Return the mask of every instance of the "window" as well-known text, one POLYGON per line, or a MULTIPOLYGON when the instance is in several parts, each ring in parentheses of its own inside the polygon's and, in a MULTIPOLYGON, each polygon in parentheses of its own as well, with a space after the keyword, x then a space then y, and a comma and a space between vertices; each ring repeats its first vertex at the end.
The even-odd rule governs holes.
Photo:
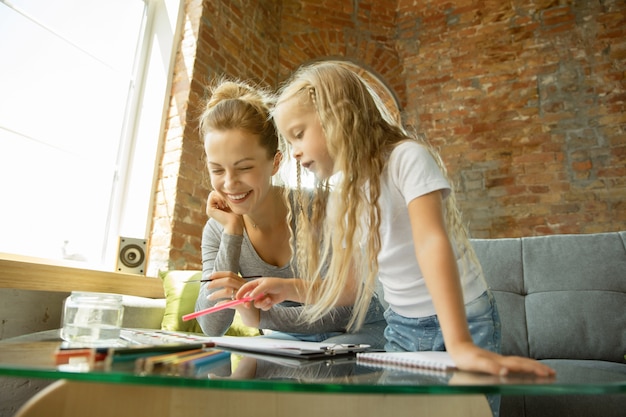
POLYGON ((0 251, 39 257, 72 259, 111 269, 116 256, 118 235, 145 238, 149 225, 154 168, 162 122, 181 1, 171 0, 110 0, 105 2, 93 0, 0 0, 0 55, 4 64, 0 68, 0 188, 3 197, 0 212, 0 251))

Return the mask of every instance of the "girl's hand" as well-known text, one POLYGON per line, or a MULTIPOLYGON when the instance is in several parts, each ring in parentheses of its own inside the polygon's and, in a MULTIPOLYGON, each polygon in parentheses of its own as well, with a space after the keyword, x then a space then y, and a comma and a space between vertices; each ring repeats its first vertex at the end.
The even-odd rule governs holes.
POLYGON ((236 295, 236 299, 250 296, 254 298, 261 297, 254 301, 254 306, 262 310, 268 310, 275 305, 287 300, 297 301, 297 290, 295 284, 296 279, 270 278, 260 278, 246 283, 241 287, 236 295))
POLYGON ((524 373, 533 374, 543 377, 552 377, 556 374, 553 369, 533 359, 516 356, 503 356, 484 349, 482 349, 470 342, 460 345, 448 350, 457 367, 461 370, 486 373, 494 375, 505 376, 511 373, 524 373))
POLYGON ((208 196, 206 214, 217 221, 223 226, 226 233, 233 235, 242 235, 244 227, 243 216, 233 213, 226 199, 216 191, 212 191, 208 196))

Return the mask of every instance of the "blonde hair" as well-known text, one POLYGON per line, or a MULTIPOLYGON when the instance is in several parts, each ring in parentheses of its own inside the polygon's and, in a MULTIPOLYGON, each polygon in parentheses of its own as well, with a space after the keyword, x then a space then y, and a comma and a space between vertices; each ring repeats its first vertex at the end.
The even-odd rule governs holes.
MULTIPOLYGON (((331 185, 328 178, 317 182, 312 198, 307 198, 298 181, 299 203, 297 207, 295 237, 297 244, 296 260, 299 272, 305 278, 313 281, 322 278, 318 293, 307 295, 307 307, 303 314, 306 319, 314 320, 326 314, 336 304, 343 289, 350 281, 351 267, 363 285, 358 285, 353 315, 349 325, 350 329, 358 329, 363 323, 375 285, 378 269, 378 254, 381 248, 380 229, 381 209, 378 202, 381 192, 380 178, 391 153, 396 145, 407 140, 417 140, 429 150, 446 176, 446 170, 438 153, 419 136, 409 134, 387 109, 382 100, 361 76, 338 63, 326 61, 299 68, 280 90, 276 105, 295 98, 300 105, 311 106, 316 111, 325 134, 329 155, 334 160, 336 176, 331 185), (363 249, 359 243, 367 241, 363 249), (332 207, 332 213, 326 211, 328 207, 332 207)), ((447 231, 455 242, 459 251, 477 264, 452 191, 444 203, 447 231)))
POLYGON ((203 140, 208 131, 221 131, 233 129, 242 129, 252 134, 260 136, 260 145, 268 151, 268 158, 273 158, 281 147, 276 129, 270 118, 270 109, 274 102, 274 96, 265 89, 242 81, 222 79, 209 88, 209 97, 199 121, 200 132, 203 140))

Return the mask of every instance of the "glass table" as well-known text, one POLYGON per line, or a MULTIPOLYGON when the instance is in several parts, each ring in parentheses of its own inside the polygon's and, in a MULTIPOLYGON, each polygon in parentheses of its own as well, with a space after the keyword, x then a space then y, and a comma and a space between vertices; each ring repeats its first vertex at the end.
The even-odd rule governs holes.
POLYGON ((124 411, 129 412, 130 403, 148 404, 152 404, 156 398, 167 399, 169 414, 159 414, 157 409, 150 416, 173 415, 172 409, 186 416, 203 415, 209 409, 216 409, 219 415, 263 415, 263 409, 273 416, 282 415, 318 415, 329 412, 333 416, 340 409, 342 416, 378 416, 392 406, 394 416, 415 415, 417 409, 439 410, 442 414, 462 410, 464 415, 491 416, 485 394, 514 395, 535 395, 626 394, 626 378, 600 369, 587 368, 560 370, 558 361, 549 364, 557 370, 556 378, 544 378, 519 374, 503 377, 458 371, 443 373, 370 367, 357 363, 353 356, 305 360, 289 360, 278 357, 232 352, 229 361, 218 363, 206 373, 191 377, 162 374, 141 375, 129 362, 88 369, 79 369, 65 365, 55 365, 54 354, 61 342, 57 331, 47 331, 0 341, 0 375, 70 381, 74 389, 73 408, 78 410, 80 399, 89 398, 82 410, 91 410, 101 402, 110 408, 112 403, 125 404, 124 411))

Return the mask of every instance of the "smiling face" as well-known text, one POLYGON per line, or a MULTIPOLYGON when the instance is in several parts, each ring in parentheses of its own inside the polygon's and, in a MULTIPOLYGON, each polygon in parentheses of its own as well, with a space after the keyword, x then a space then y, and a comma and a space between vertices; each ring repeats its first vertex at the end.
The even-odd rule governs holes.
POLYGON ((278 170, 280 159, 279 153, 272 157, 268 156, 268 150, 260 145, 259 136, 242 129, 221 130, 210 130, 206 133, 204 142, 208 168, 212 187, 224 197, 233 212, 240 215, 251 213, 262 204, 271 187, 271 178, 278 170))
POLYGON ((292 148, 292 156, 301 163, 303 167, 311 171, 320 179, 328 179, 334 172, 334 161, 330 156, 326 144, 326 138, 317 114, 312 105, 302 104, 296 95, 278 105, 272 113, 278 130, 292 148))

